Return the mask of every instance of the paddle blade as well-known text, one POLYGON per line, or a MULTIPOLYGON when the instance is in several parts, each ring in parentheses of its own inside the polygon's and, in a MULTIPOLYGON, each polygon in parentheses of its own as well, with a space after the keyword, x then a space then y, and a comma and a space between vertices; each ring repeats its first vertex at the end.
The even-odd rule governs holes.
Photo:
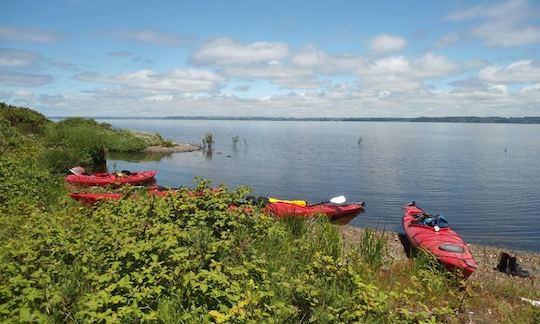
POLYGON ((346 198, 343 196, 339 196, 335 197, 331 199, 330 200, 331 203, 338 204, 342 204, 346 202, 346 198))

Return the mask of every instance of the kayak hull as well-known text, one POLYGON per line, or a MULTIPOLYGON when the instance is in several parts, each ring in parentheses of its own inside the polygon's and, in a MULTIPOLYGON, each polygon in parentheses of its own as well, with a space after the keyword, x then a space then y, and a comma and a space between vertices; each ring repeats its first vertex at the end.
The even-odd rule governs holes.
POLYGON ((413 215, 424 213, 423 210, 415 206, 407 206, 404 211, 403 220, 403 228, 406 235, 411 244, 417 248, 420 248, 436 256, 444 266, 449 269, 455 269, 461 271, 465 277, 469 277, 477 268, 477 264, 468 246, 458 234, 450 228, 441 228, 437 232, 433 227, 425 225, 412 223, 415 218, 413 215))
MULTIPOLYGON (((85 204, 91 205, 96 203, 102 200, 118 200, 127 196, 122 193, 86 193, 76 192, 68 194, 70 197, 85 204)), ((163 197, 172 196, 178 194, 178 191, 174 189, 162 189, 155 186, 151 186, 147 191, 148 196, 163 197)), ((204 195, 204 192, 188 192, 188 195, 193 196, 200 196, 204 195)), ((210 190, 214 193, 219 192, 221 188, 213 188, 210 190)))
POLYGON ((84 186, 118 186, 127 184, 136 185, 141 185, 152 181, 157 173, 155 170, 149 170, 145 171, 135 172, 129 175, 122 176, 118 176, 112 173, 99 173, 91 175, 83 175, 71 174, 66 176, 65 179, 66 182, 73 185, 84 186))
POLYGON ((268 203, 265 207, 265 212, 277 217, 290 216, 309 217, 318 214, 323 214, 330 218, 337 218, 355 215, 359 213, 363 210, 363 206, 360 204, 349 204, 339 205, 331 203, 326 203, 314 205, 309 205, 305 207, 283 202, 277 202, 273 203, 268 203))

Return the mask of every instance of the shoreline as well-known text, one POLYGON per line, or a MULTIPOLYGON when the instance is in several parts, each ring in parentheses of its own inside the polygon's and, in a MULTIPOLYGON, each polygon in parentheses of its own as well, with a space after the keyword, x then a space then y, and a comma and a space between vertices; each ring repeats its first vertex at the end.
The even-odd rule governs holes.
POLYGON ((174 145, 169 147, 157 145, 149 146, 140 152, 144 153, 170 153, 191 152, 198 151, 202 150, 202 147, 198 145, 187 143, 174 143, 174 145))
MULTIPOLYGON (((499 317, 502 310, 509 311, 516 315, 517 309, 528 306, 536 312, 540 310, 540 298, 530 298, 531 293, 540 291, 540 283, 536 278, 540 273, 540 253, 528 252, 474 244, 467 244, 471 250, 478 266, 477 270, 468 278, 462 281, 460 291, 465 292, 460 307, 454 311, 459 323, 492 323, 507 322, 508 318, 504 321, 499 317), (502 251, 515 255, 520 265, 532 275, 527 278, 515 277, 498 271, 494 269, 497 265, 499 256, 502 251)), ((415 259, 408 257, 400 237, 400 233, 394 232, 384 232, 386 239, 386 250, 383 257, 383 264, 380 271, 391 277, 397 269, 408 268, 415 264, 415 259)), ((338 229, 343 241, 344 249, 350 249, 359 244, 365 232, 365 228, 348 225, 339 225, 338 229)), ((382 231, 374 229, 376 235, 384 233, 382 231)))
MULTIPOLYGON (((540 290, 540 281, 535 280, 540 274, 540 253, 530 251, 516 250, 477 244, 468 244, 478 265, 478 269, 469 277, 469 281, 485 283, 489 283, 506 281, 518 284, 529 285, 534 289, 540 290), (519 264, 531 273, 531 277, 527 278, 516 277, 499 272, 495 268, 497 265, 499 256, 501 252, 505 252, 516 255, 519 264)), ((402 262, 410 260, 407 255, 403 244, 400 238, 400 233, 385 231, 384 234, 387 239, 387 244, 388 254, 391 260, 387 260, 390 265, 397 262, 402 262)), ((359 242, 365 233, 365 227, 357 227, 350 225, 338 225, 339 230, 344 242, 345 246, 349 246, 359 242)), ((374 229, 376 233, 381 234, 384 232, 374 229)))

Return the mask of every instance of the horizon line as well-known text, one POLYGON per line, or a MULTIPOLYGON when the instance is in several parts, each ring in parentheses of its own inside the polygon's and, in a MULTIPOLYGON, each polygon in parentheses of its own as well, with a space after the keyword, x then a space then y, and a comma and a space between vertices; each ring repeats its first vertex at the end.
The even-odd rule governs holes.
POLYGON ((157 120, 216 120, 267 121, 345 121, 390 122, 453 122, 457 123, 461 122, 468 123, 511 123, 534 124, 540 124, 540 116, 507 117, 495 116, 482 117, 476 116, 454 116, 432 117, 423 116, 417 117, 274 117, 254 116, 250 117, 236 116, 46 116, 50 119, 82 118, 101 119, 117 119, 140 120, 148 119, 157 120))

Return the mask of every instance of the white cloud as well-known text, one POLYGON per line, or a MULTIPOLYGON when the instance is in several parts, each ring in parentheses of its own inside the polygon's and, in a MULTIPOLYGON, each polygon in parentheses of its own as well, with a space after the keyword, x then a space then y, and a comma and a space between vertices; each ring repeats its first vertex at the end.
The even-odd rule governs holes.
POLYGON ((480 80, 493 83, 519 83, 540 82, 540 62, 536 62, 529 60, 521 60, 512 63, 506 66, 488 66, 481 70, 478 74, 480 80))
POLYGON ((386 53, 393 52, 401 50, 405 47, 407 42, 405 38, 390 35, 386 34, 381 34, 376 37, 372 40, 370 45, 372 50, 377 53, 386 53))
MULTIPOLYGON (((510 13, 519 14, 519 16, 526 15, 528 6, 527 1, 523 0, 509 0, 496 3, 492 3, 489 5, 479 5, 462 10, 455 11, 447 15, 446 19, 456 21, 473 19, 478 17, 499 18, 505 15, 510 13)), ((519 19, 519 17, 515 17, 512 19, 519 19)))
POLYGON ((215 65, 222 68, 223 74, 232 79, 254 80, 256 79, 267 80, 283 88, 300 89, 315 89, 326 83, 318 79, 323 75, 342 74, 354 75, 356 70, 363 64, 363 60, 358 56, 348 55, 330 55, 312 46, 308 46, 296 52, 290 52, 288 46, 283 43, 263 43, 259 42, 247 44, 241 44, 229 38, 218 38, 207 43, 192 55, 191 62, 199 64, 215 65))
MULTIPOLYGON (((342 53, 330 53, 311 45, 292 50, 285 42, 264 42, 242 43, 230 38, 217 38, 206 42, 192 53, 190 62, 200 65, 211 65, 214 70, 194 69, 176 69, 158 72, 147 69, 108 74, 82 73, 75 75, 73 82, 82 81, 93 82, 84 86, 85 91, 80 93, 75 90, 70 94, 68 89, 61 95, 40 95, 23 88, 9 90, 8 99, 32 107, 42 107, 45 113, 56 115, 117 115, 150 116, 178 115, 251 116, 335 116, 339 117, 362 116, 366 117, 466 115, 540 115, 540 62, 523 60, 506 65, 488 65, 484 62, 476 61, 456 63, 447 57, 430 52, 417 56, 394 55, 390 52, 405 48, 406 41, 402 38, 402 45, 383 42, 366 57, 342 53), (474 77, 439 86, 447 77, 457 75, 463 72, 474 77), (262 80, 252 92, 250 88, 252 80, 262 80), (260 86, 268 83, 279 86, 278 92, 273 85, 266 89, 260 86)), ((53 64, 35 52, 5 48, 0 54, 0 85, 27 87, 42 85, 52 81, 52 77, 46 74, 32 73, 35 68, 52 68, 53 64)), ((136 53, 124 51, 109 52, 108 57, 125 58, 130 61, 144 61, 136 53)), ((449 35, 446 44, 454 41, 449 35)), ((479 14, 471 11, 467 16, 479 14)))
POLYGON ((374 92, 386 91, 395 92, 417 91, 424 88, 424 81, 430 79, 443 77, 454 74, 458 71, 457 65, 445 57, 428 53, 415 60, 411 61, 403 56, 391 56, 372 61, 364 68, 358 71, 361 85, 363 90, 370 90, 374 92))
POLYGON ((189 70, 180 70, 178 69, 163 73, 158 73, 147 70, 142 70, 131 73, 121 73, 113 75, 104 75, 93 73, 82 73, 75 76, 77 80, 119 85, 128 89, 134 89, 148 93, 172 93, 211 92, 216 90, 225 80, 223 76, 217 73, 209 71, 188 69, 189 70))
POLYGON ((473 28, 473 33, 482 38, 487 46, 498 47, 509 47, 529 44, 534 43, 540 43, 540 27, 531 25, 527 26, 516 26, 510 23, 502 21, 496 21, 492 22, 486 23, 474 29, 473 28))
POLYGON ((425 78, 443 77, 449 75, 450 75, 458 71, 458 65, 450 60, 444 56, 436 55, 432 53, 428 53, 417 59, 414 63, 415 69, 418 76, 425 78))
POLYGON ((171 47, 180 46, 182 39, 180 36, 173 34, 146 29, 124 29, 122 30, 116 30, 112 31, 112 35, 119 38, 131 41, 162 46, 171 47))
POLYGON ((442 48, 442 47, 446 47, 453 44, 457 43, 460 39, 460 35, 456 32, 452 32, 447 34, 442 37, 436 42, 435 47, 442 48))
POLYGON ((40 55, 34 52, 20 49, 6 48, 0 48, 0 67, 5 68, 22 68, 31 66, 37 63, 41 59, 40 55))
POLYGON ((23 73, 21 72, 9 71, 0 71, 0 85, 12 86, 21 87, 30 87, 43 85, 49 83, 53 81, 53 76, 46 74, 23 73))
POLYGON ((523 87, 524 88, 520 89, 520 93, 525 94, 529 94, 529 93, 533 94, 537 94, 540 95, 540 83, 537 83, 535 84, 523 87))
POLYGON ((35 28, 29 28, 9 26, 5 26, 0 26, 0 39, 12 41, 28 42, 45 43, 53 43, 63 39, 59 33, 35 28))
POLYGON ((23 90, 18 90, 13 93, 14 96, 22 98, 32 98, 35 96, 33 92, 28 90, 22 89, 23 90))
POLYGON ((224 66, 233 65, 249 65, 281 60, 289 55, 289 48, 286 43, 276 42, 272 43, 266 42, 258 42, 246 44, 241 43, 231 38, 226 37, 222 37, 209 40, 194 52, 190 58, 191 62, 197 65, 220 65, 224 66))
POLYGON ((321 85, 317 80, 313 70, 308 68, 293 67, 282 64, 278 62, 272 62, 262 65, 233 66, 223 69, 223 73, 230 78, 237 78, 250 80, 255 79, 264 79, 272 82, 285 88, 302 89, 310 89, 317 88, 321 85))
POLYGON ((275 95, 253 98, 241 98, 237 96, 219 94, 199 95, 143 94, 132 89, 120 89, 84 95, 39 96, 31 100, 27 99, 27 106, 40 107, 40 111, 50 115, 77 115, 110 116, 114 115, 147 116, 195 115, 218 116, 279 116, 302 117, 310 116, 343 117, 359 116, 368 117, 458 116, 462 115, 491 116, 498 115, 509 116, 540 115, 540 108, 537 104, 539 93, 531 88, 528 92, 513 92, 500 86, 471 89, 467 91, 437 91, 421 90, 398 93, 387 91, 371 92, 361 88, 337 86, 327 88, 325 92, 315 91, 295 92, 284 95, 275 95), (112 111, 109 107, 116 107, 112 111))
POLYGON ((249 85, 241 85, 234 87, 234 89, 233 90, 241 92, 246 92, 250 90, 251 88, 251 86, 249 85))
POLYGON ((292 64, 298 67, 312 69, 323 74, 350 74, 362 66, 363 62, 362 58, 357 56, 344 54, 342 55, 328 55, 323 51, 311 46, 305 47, 307 48, 302 49, 294 54, 291 59, 292 64))
POLYGON ((404 56, 390 56, 375 61, 370 64, 368 72, 371 74, 407 74, 411 73, 412 69, 411 64, 404 56))
POLYGON ((467 20, 479 20, 483 21, 471 29, 472 34, 482 39, 487 46, 496 47, 509 47, 536 43, 540 43, 540 27, 531 20, 538 18, 538 13, 536 9, 530 7, 526 0, 509 0, 493 4, 476 6, 465 10, 450 13, 447 17, 448 20, 458 21, 467 20))

